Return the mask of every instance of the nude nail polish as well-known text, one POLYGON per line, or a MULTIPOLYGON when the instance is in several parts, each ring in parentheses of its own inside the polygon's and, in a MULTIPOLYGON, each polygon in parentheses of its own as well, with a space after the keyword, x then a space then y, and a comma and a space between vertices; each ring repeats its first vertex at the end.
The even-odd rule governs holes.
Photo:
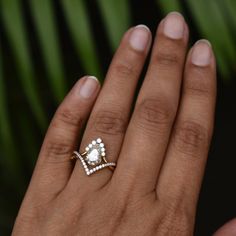
POLYGON ((163 29, 164 35, 172 39, 181 39, 184 35, 184 26, 185 22, 183 17, 180 13, 176 12, 172 12, 168 14, 164 20, 163 25, 164 23, 164 27, 163 29))
POLYGON ((148 27, 144 25, 139 25, 135 27, 131 33, 129 41, 132 48, 138 51, 145 51, 148 46, 149 41, 150 37, 150 31, 148 27))
POLYGON ((197 65, 198 66, 206 66, 210 64, 212 52, 211 45, 209 41, 205 40, 200 40, 196 42, 193 48, 191 59, 193 64, 197 65))
POLYGON ((96 77, 92 76, 88 76, 85 80, 85 81, 82 85, 79 92, 80 96, 84 98, 90 98, 96 90, 99 84, 99 83, 96 77))

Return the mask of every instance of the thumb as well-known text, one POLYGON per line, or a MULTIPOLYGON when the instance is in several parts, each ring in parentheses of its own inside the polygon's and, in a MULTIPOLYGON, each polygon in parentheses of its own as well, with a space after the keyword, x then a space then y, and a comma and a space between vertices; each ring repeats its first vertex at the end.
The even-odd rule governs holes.
POLYGON ((220 228, 213 236, 236 236, 236 218, 232 220, 227 223, 220 228))

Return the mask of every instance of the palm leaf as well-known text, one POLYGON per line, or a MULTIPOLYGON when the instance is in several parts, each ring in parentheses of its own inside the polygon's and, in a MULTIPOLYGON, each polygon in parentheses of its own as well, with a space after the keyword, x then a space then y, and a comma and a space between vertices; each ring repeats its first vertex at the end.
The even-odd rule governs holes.
POLYGON ((1 0, 1 8, 2 16, 6 32, 9 39, 9 42, 12 47, 15 58, 18 68, 19 75, 21 80, 24 91, 27 97, 32 110, 33 110, 36 118, 38 122, 42 129, 44 129, 46 125, 46 119, 38 92, 34 74, 33 71, 33 67, 30 56, 28 45, 28 41, 26 35, 26 31, 23 19, 22 11, 21 6, 19 0, 1 0))
POLYGON ((236 33, 236 19, 235 15, 236 9, 236 1, 234 0, 225 0, 224 2, 220 1, 219 3, 222 10, 222 14, 223 14, 225 19, 227 19, 227 23, 228 25, 231 29, 232 33, 234 33, 234 37, 236 33))
POLYGON ((100 8, 101 14, 103 18, 104 23, 106 27, 109 38, 113 51, 116 49, 122 36, 126 30, 127 30, 131 23, 130 15, 129 2, 128 0, 98 0, 98 4, 100 8))
POLYGON ((218 60, 218 64, 221 71, 225 78, 229 78, 231 69, 232 68, 232 64, 235 59, 235 53, 236 51, 234 42, 229 32, 228 26, 225 21, 222 15, 222 11, 220 9, 218 1, 213 1, 211 0, 207 1, 201 0, 197 1, 193 0, 188 0, 187 2, 189 7, 191 10, 193 17, 203 36, 210 40, 214 48, 218 60))
POLYGON ((30 3, 32 16, 34 17, 35 26, 38 33, 38 37, 40 41, 46 67, 47 67, 49 82, 51 83, 51 87, 55 98, 58 103, 64 97, 66 89, 65 82, 63 66, 61 54, 59 46, 59 43, 54 16, 52 1, 48 0, 32 0, 28 3, 30 3))
POLYGON ((179 0, 157 0, 157 2, 160 6, 163 12, 166 14, 172 11, 175 11, 182 12, 182 8, 181 4, 179 0))
POLYGON ((82 64, 87 74, 92 74, 101 79, 102 75, 96 51, 94 38, 92 34, 89 19, 85 5, 83 0, 61 0, 64 12, 75 46, 82 64))

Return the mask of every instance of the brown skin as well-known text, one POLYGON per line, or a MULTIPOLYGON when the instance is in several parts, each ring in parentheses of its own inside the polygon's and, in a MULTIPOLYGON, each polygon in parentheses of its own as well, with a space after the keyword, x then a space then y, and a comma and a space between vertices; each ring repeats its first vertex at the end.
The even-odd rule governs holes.
POLYGON ((136 102, 134 111, 131 110, 137 83, 151 44, 151 33, 145 28, 138 28, 149 38, 144 50, 135 50, 130 43, 131 34, 137 28, 132 28, 125 34, 109 68, 104 85, 99 93, 100 87, 98 81, 94 93, 88 98, 81 97, 79 91, 88 78, 86 76, 78 81, 59 107, 51 123, 45 138, 31 182, 23 202, 14 226, 13 235, 84 235, 161 235, 181 235, 185 236, 193 235, 196 207, 213 128, 216 91, 216 83, 215 62, 213 52, 206 42, 202 41, 197 44, 209 48, 210 56, 209 64, 204 66, 194 65, 191 59, 194 48, 187 52, 188 34, 188 28, 182 16, 175 15, 184 25, 184 33, 182 38, 176 39, 169 38, 163 33, 164 21, 160 23, 152 50, 151 57, 147 73, 136 102), (112 161, 117 161, 117 167, 114 172, 104 169, 90 176, 86 176, 80 162, 71 162, 70 157, 72 152, 78 148, 78 139, 80 144, 80 152, 84 151, 85 146, 92 140, 101 136, 107 148, 107 160, 112 161), (86 123, 86 128, 82 139, 80 133, 86 123))

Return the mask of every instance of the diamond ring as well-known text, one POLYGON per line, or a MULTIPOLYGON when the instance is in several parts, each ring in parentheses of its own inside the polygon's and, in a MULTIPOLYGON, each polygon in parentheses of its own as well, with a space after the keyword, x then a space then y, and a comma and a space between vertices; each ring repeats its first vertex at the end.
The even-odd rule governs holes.
POLYGON ((97 171, 105 168, 108 167, 113 170, 115 168, 116 164, 117 163, 112 162, 108 162, 106 159, 106 151, 104 143, 103 143, 101 138, 97 138, 97 139, 92 141, 85 149, 85 152, 81 154, 79 152, 75 151, 73 153, 74 155, 70 158, 73 159, 79 159, 85 171, 85 172, 88 176, 96 172, 97 171))

